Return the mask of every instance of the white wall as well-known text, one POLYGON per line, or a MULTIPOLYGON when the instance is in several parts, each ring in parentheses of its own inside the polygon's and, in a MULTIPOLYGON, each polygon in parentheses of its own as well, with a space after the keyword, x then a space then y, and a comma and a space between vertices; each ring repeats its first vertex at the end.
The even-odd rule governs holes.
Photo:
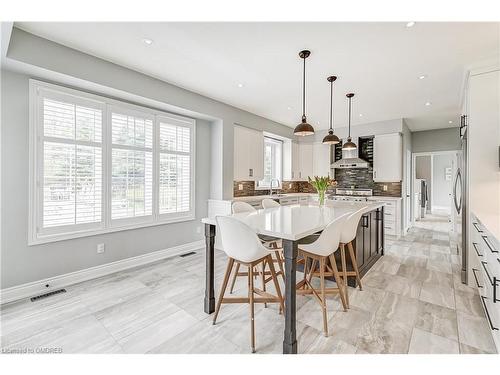
POLYGON ((425 179, 427 183, 428 201, 427 212, 430 212, 432 208, 432 155, 423 155, 421 156, 416 156, 415 161, 415 175, 416 179, 425 179))
POLYGON ((415 153, 425 152, 448 151, 459 150, 461 147, 459 132, 458 127, 453 128, 437 129, 433 130, 412 132, 412 151, 415 153))

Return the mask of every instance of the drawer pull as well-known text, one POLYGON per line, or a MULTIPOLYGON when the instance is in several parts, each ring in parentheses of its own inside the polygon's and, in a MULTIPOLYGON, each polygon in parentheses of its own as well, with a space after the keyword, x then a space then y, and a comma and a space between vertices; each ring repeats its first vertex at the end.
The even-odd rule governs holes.
POLYGON ((481 296, 481 300, 483 304, 483 306, 485 310, 489 324, 491 328, 491 330, 498 330, 498 328, 494 327, 492 322, 490 316, 488 309, 485 302, 486 297, 485 296, 481 296))
POLYGON ((483 240, 486 244, 492 253, 498 253, 499 251, 494 249, 489 240, 487 236, 483 235, 482 236, 483 240))
POLYGON ((474 222, 472 223, 474 227, 475 227, 477 231, 481 233, 483 232, 479 227, 477 223, 474 222))
POLYGON ((478 277, 477 279, 476 271, 478 271, 477 269, 473 268, 472 269, 473 273, 476 283, 477 287, 479 288, 483 288, 483 286, 479 284, 478 277))
POLYGON ((481 252, 478 251, 478 244, 474 242, 472 242, 472 244, 478 256, 481 257, 484 255, 479 253, 481 252))
POLYGON ((497 293, 498 281, 499 281, 495 276, 493 279, 494 282, 493 287, 493 303, 500 302, 500 299, 497 299, 497 293))
POLYGON ((482 261, 481 262, 482 266, 489 280, 493 287, 493 281, 486 267, 487 263, 488 262, 482 261))

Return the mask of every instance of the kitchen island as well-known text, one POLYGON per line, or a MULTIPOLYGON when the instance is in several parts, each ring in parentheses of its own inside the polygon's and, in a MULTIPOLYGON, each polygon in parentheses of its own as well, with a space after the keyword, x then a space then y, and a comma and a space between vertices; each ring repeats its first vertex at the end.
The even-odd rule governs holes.
MULTIPOLYGON (((353 213, 364 207, 364 214, 360 221, 361 226, 358 230, 359 244, 357 237, 355 245, 361 274, 364 275, 367 271, 383 253, 384 247, 384 224, 384 203, 333 202, 323 207, 315 205, 303 206, 299 205, 283 206, 230 215, 245 223, 258 234, 270 236, 278 239, 282 239, 285 262, 285 328, 283 346, 283 353, 297 354, 296 325, 296 282, 297 260, 299 244, 303 241, 307 241, 310 236, 321 231, 330 223, 340 216, 349 213, 353 213), (372 248, 372 236, 374 239, 372 248)), ((205 225, 206 249, 206 279, 204 311, 210 315, 215 309, 214 270, 214 253, 216 230, 216 221, 214 216, 201 220, 205 225)))

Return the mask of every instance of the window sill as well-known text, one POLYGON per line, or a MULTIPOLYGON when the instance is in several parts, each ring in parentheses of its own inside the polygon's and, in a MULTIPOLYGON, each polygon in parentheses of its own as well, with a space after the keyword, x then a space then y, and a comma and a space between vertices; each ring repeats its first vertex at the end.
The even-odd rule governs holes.
POLYGON ((80 238, 89 237, 111 233, 144 228, 184 222, 196 220, 195 214, 191 213, 189 216, 187 215, 183 217, 171 218, 164 218, 157 221, 123 225, 102 229, 96 229, 77 232, 66 233, 50 235, 40 236, 34 239, 28 240, 28 246, 32 246, 80 238))

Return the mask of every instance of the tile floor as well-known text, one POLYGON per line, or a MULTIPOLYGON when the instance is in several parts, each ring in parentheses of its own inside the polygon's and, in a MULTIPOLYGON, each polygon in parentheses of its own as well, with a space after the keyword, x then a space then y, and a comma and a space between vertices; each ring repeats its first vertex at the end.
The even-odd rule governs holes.
MULTIPOLYGON (((247 305, 223 305, 217 325, 212 325, 211 318, 202 312, 204 287, 204 253, 201 249, 194 255, 186 258, 174 257, 153 264, 68 287, 66 293, 35 302, 21 301, 1 306, 1 346, 5 349, 61 348, 64 353, 249 353, 249 314, 247 305)), ((495 348, 477 293, 460 282, 458 258, 450 249, 449 224, 445 216, 429 216, 402 239, 387 240, 386 253, 363 279, 363 291, 350 288, 350 310, 343 313, 337 296, 328 298, 329 337, 323 337, 321 312, 316 300, 309 296, 298 296, 297 329, 299 353, 494 353, 495 348)), ((255 310, 257 353, 281 353, 284 320, 274 304, 266 308, 260 305, 255 310)), ((218 253, 216 263, 216 289, 218 293, 226 263, 222 253, 218 253)), ((238 280, 234 294, 246 293, 246 280, 238 280)))

